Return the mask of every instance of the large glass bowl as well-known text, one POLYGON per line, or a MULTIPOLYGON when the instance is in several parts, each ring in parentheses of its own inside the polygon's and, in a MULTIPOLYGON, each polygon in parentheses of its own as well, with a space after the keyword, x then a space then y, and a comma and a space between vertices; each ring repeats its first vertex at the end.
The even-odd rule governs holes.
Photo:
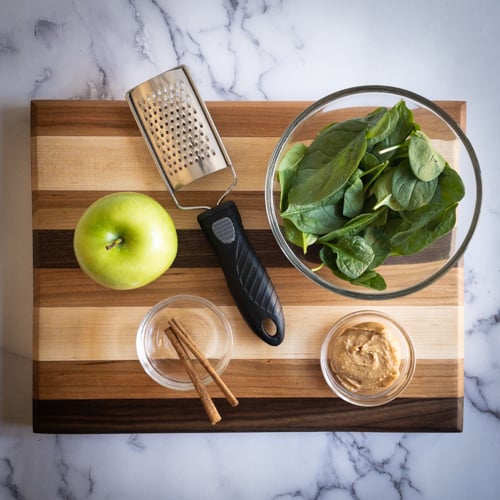
POLYGON ((285 130, 274 150, 269 162, 265 186, 265 196, 266 210, 271 229, 278 244, 284 254, 298 271, 325 289, 347 296, 360 299, 389 299, 413 293, 431 284, 458 264, 477 226, 482 194, 480 167, 472 145, 457 122, 437 104, 410 91, 394 87, 380 86, 359 86, 335 92, 314 103, 297 116, 285 130), (458 171, 465 185, 465 195, 458 205, 457 221, 453 230, 433 243, 430 247, 412 255, 390 257, 376 269, 384 278, 387 285, 383 291, 352 284, 335 276, 327 266, 321 267, 317 252, 308 251, 305 256, 301 248, 290 243, 285 237, 283 220, 280 214, 280 185, 277 179, 277 169, 283 157, 292 146, 298 143, 309 145, 318 133, 327 125, 348 119, 364 117, 370 112, 382 106, 390 108, 403 99, 414 115, 414 120, 428 137, 433 145, 451 166, 458 171))

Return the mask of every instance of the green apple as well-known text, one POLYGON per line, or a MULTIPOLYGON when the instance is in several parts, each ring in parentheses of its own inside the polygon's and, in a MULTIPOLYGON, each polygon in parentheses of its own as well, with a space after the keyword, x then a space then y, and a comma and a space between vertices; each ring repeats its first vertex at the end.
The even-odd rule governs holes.
POLYGON ((156 200, 145 194, 134 192, 119 192, 102 197, 89 206, 79 220, 74 233, 73 246, 78 263, 83 271, 96 282, 109 288, 125 290, 141 287, 153 281, 170 268, 177 254, 178 242, 175 226, 169 214, 156 200))

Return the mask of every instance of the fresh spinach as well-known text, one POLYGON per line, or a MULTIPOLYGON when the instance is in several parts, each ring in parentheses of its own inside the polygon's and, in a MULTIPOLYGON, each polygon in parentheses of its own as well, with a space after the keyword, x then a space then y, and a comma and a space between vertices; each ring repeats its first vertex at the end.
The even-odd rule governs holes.
POLYGON ((393 181, 395 173, 395 169, 388 169, 383 175, 378 178, 378 180, 374 183, 372 191, 377 201, 375 208, 378 208, 382 206, 387 206, 392 210, 397 212, 403 210, 403 208, 396 200, 392 191, 393 181))
POLYGON ((353 218, 347 222, 341 227, 323 235, 318 240, 319 242, 324 243, 331 242, 346 237, 350 237, 359 234, 371 225, 379 225, 381 219, 385 218, 386 212, 384 206, 368 213, 361 214, 353 218))
POLYGON ((360 276, 354 279, 350 278, 340 271, 337 265, 337 260, 335 252, 329 247, 325 245, 321 249, 319 253, 320 258, 324 265, 325 265, 339 278, 349 282, 352 284, 382 291, 386 288, 386 283, 384 279, 380 274, 373 270, 368 269, 360 276))
POLYGON ((281 187, 280 200, 280 210, 284 211, 286 208, 288 193, 295 177, 297 169, 299 163, 307 152, 307 147, 301 143, 297 143, 290 148, 280 163, 278 170, 278 179, 281 187))
POLYGON ((336 243, 325 243, 337 255, 336 264, 338 268, 343 274, 352 279, 357 279, 368 269, 374 257, 374 251, 365 241, 361 236, 356 235, 342 238, 336 243))
POLYGON ((354 217, 360 214, 363 208, 365 199, 364 196, 364 185, 361 178, 362 174, 362 171, 358 169, 356 173, 352 175, 351 179, 348 182, 349 185, 345 191, 343 202, 343 215, 346 217, 354 217))
POLYGON ((373 270, 382 264, 391 253, 391 240, 385 225, 383 226, 371 226, 367 227, 364 233, 364 238, 366 242, 372 249, 374 253, 373 259, 369 267, 369 269, 373 270))
POLYGON ((319 258, 335 275, 353 284, 377 290, 385 290, 386 281, 376 270, 390 255, 408 255, 420 251, 453 229, 456 222, 456 207, 464 195, 465 189, 459 174, 449 166, 414 120, 412 112, 402 100, 390 109, 380 107, 363 117, 330 124, 322 129, 308 147, 303 144, 295 144, 284 156, 278 167, 277 175, 281 186, 280 211, 285 223, 285 237, 305 253, 312 244, 319 247, 319 258))
POLYGON ((322 234, 328 233, 344 226, 348 219, 338 213, 339 207, 336 203, 328 203, 324 205, 313 205, 303 208, 301 207, 289 206, 286 212, 282 216, 293 223, 299 230, 307 233, 322 234))
POLYGON ((391 238, 391 255, 410 255, 418 252, 425 248, 439 238, 452 230, 456 222, 456 205, 446 206, 428 205, 409 214, 402 222, 397 231, 391 238))
POLYGON ((412 171, 417 178, 423 181, 430 181, 438 177, 445 167, 445 161, 441 155, 434 149, 427 136, 421 131, 416 131, 411 134, 409 141, 408 152, 409 163, 412 171))
POLYGON ((285 219, 284 222, 284 230, 286 239, 295 245, 301 248, 305 255, 309 246, 314 244, 317 240, 317 236, 310 233, 307 233, 300 230, 289 220, 285 219))
POLYGON ((362 120, 350 120, 333 125, 317 137, 310 146, 308 151, 299 163, 293 183, 288 194, 289 203, 299 206, 307 206, 313 203, 319 203, 331 198, 336 193, 345 186, 351 176, 357 169, 360 161, 366 150, 366 140, 365 133, 367 126, 362 120))
POLYGON ((414 175, 408 161, 403 161, 394 168, 394 174, 392 178, 392 193, 395 201, 405 210, 414 210, 429 203, 435 193, 438 183, 438 178, 435 177, 428 181, 421 180, 414 175))

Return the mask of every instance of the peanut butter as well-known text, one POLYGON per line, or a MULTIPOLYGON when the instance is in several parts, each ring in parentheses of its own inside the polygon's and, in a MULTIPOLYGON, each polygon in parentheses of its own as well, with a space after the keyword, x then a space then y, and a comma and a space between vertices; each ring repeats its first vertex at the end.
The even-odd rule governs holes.
POLYGON ((331 366, 341 384, 347 389, 354 392, 376 392, 389 386, 398 378, 401 359, 399 343, 383 325, 377 322, 365 322, 347 328, 335 339, 331 348, 331 355, 330 360, 331 366))

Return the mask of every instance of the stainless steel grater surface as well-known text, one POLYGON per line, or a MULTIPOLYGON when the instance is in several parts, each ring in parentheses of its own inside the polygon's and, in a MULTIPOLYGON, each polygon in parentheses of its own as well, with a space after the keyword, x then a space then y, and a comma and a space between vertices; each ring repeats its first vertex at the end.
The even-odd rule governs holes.
POLYGON ((185 206, 180 203, 174 193, 197 179, 223 169, 230 168, 233 181, 219 199, 217 205, 233 189, 237 181, 236 173, 208 111, 197 91, 185 66, 180 66, 163 73, 135 87, 126 93, 126 98, 163 179, 167 185, 174 200, 178 207, 184 209, 210 209, 206 206, 185 206))

